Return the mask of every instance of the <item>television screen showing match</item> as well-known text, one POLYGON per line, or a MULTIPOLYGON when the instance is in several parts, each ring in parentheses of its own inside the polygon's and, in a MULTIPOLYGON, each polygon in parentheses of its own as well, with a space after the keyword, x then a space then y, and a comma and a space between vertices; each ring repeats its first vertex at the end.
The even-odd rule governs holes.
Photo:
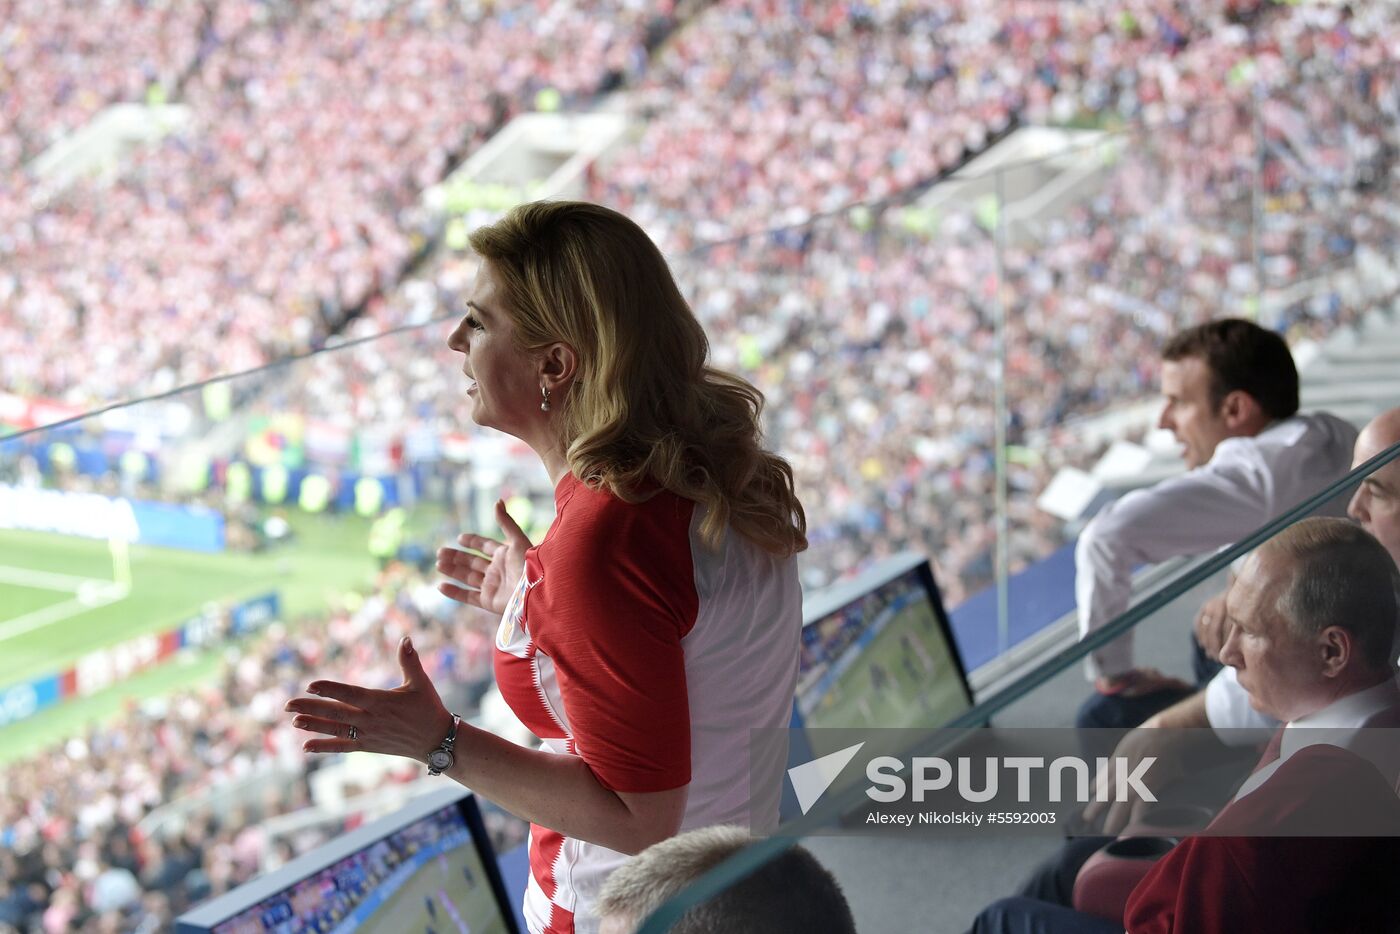
POLYGON ((927 560, 915 555, 898 556, 812 600, 806 611, 797 695, 797 709, 806 728, 886 727, 891 728, 937 728, 971 706, 971 694, 927 560))
POLYGON ((415 804, 375 825, 373 832, 348 836, 262 880, 202 907, 181 919, 176 931, 215 934, 349 934, 448 934, 514 934, 516 929, 505 905, 499 875, 470 795, 425 813, 415 804))

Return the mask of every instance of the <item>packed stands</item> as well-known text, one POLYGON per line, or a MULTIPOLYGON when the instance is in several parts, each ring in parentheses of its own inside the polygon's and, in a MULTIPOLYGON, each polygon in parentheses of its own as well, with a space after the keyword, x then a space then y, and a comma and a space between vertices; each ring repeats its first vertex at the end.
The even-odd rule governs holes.
MULTIPOLYGON (((884 139, 882 184, 783 184, 760 174, 812 162, 781 156, 822 126, 859 125, 886 94, 893 112, 906 113, 903 84, 873 80, 913 56, 927 5, 894 6, 877 19, 840 21, 803 39, 801 7, 729 3, 710 8, 666 48, 629 101, 650 118, 639 142, 596 176, 594 196, 635 213, 671 251, 674 270, 712 336, 717 362, 748 374, 769 394, 769 438, 793 460, 812 519, 814 548, 804 558, 805 580, 819 585, 870 556, 911 546, 936 556, 951 603, 989 583, 994 571, 992 376, 987 372, 997 300, 1006 301, 1011 439, 1022 455, 1012 465, 1012 567, 1040 558, 1061 541, 1061 531, 1032 502, 1058 466, 1088 464, 1097 452, 1061 430, 1067 421, 1153 393, 1156 347, 1166 334, 1222 310, 1250 310, 1265 289, 1296 338, 1335 326, 1383 295, 1346 296, 1327 286, 1290 290, 1360 255, 1385 256, 1395 242, 1398 220, 1388 208, 1398 87, 1379 62, 1398 36, 1377 6, 1346 19, 1311 8, 1273 9, 1244 25, 1236 12, 1193 21, 1173 9, 1113 18, 1105 5, 1005 5, 1000 31, 948 30, 959 42, 939 52, 986 63, 997 42, 1023 46, 1047 59, 1022 97, 1026 120, 1093 118, 1116 130, 1084 158, 1109 162, 1101 191, 997 256, 995 235, 974 207, 949 211, 936 231, 905 221, 898 208, 920 189, 893 169, 914 130, 867 126, 862 137, 884 139), (775 199, 747 221, 735 193, 752 183, 775 199), (695 138, 700 126, 706 139, 743 141, 724 153, 666 141, 695 138), (738 53, 750 26, 773 48, 771 57, 738 53), (765 109, 792 110, 802 100, 807 122, 762 120, 765 109), (820 95, 789 81, 788 68, 828 82, 820 95), (855 199, 897 194, 866 209, 820 216, 855 199), (1261 209, 1257 283, 1253 239, 1256 181, 1261 209), (863 70, 827 50, 861 48, 863 70), (764 223, 785 229, 725 240, 764 223)), ((450 426, 461 393, 439 332, 428 329, 420 352, 368 347, 318 362, 315 394, 284 386, 312 416, 350 426, 363 419, 450 426), (319 404, 316 399, 351 400, 349 408, 319 404)), ((379 326, 451 313, 471 283, 471 259, 446 256, 373 311, 379 326)), ((958 164, 950 153, 948 162, 923 166, 930 176, 958 164)), ((1000 123, 980 124, 980 139, 991 139, 1000 123)), ((943 81, 971 73, 949 67, 943 81)), ((350 333, 373 332, 366 319, 350 333)))
POLYGON ((51 25, 46 4, 19 4, 29 20, 6 24, 6 63, 40 57, 39 77, 9 89, 5 109, 17 111, 21 131, 0 163, 0 229, 6 230, 0 279, 1 383, 20 392, 83 404, 116 400, 258 365, 318 344, 372 295, 395 282, 424 246, 428 226, 418 210, 419 194, 517 109, 546 89, 565 107, 630 74, 667 21, 666 5, 609 2, 516 6, 508 10, 451 3, 261 3, 220 0, 201 15, 147 12, 134 5, 104 6, 96 17, 76 3, 51 25), (171 73, 184 76, 169 99, 190 109, 192 124, 155 145, 130 153, 112 179, 81 180, 60 193, 47 193, 21 162, 108 101, 142 92, 171 73), (121 36, 123 50, 72 63, 63 43, 93 46, 95 35, 121 36))
MULTIPOLYGON (((1005 5, 973 17, 961 4, 903 4, 824 18, 802 5, 728 3, 706 10, 658 54, 625 105, 648 118, 640 140, 595 174, 594 196, 636 214, 671 251, 679 278, 714 337, 718 362, 744 370, 770 394, 772 440, 796 461, 815 520, 808 582, 827 581, 854 558, 911 543, 936 555, 954 601, 991 579, 991 415, 985 369, 997 297, 1006 298, 1012 441, 1039 440, 1014 468, 1013 567, 1044 554, 1058 534, 1029 502, 1057 466, 1090 456, 1044 438, 1069 418, 1148 393, 1155 377, 1151 349, 1162 335, 1221 309, 1252 308, 1259 288, 1283 290, 1362 251, 1385 252, 1396 226, 1374 193, 1388 191, 1397 89, 1382 64, 1395 32, 1375 5, 1350 15, 1310 8, 1263 9, 1243 18, 1238 4, 1188 15, 1172 4, 1005 5), (934 236, 882 211, 805 222, 860 199, 896 205, 1017 120, 1131 121, 1104 190, 996 259, 994 238, 975 212, 948 213, 934 236), (869 150, 864 163, 833 141, 802 160, 782 155, 840 130, 869 150), (943 153, 913 148, 942 119, 961 143, 943 153), (797 229, 716 249, 704 245, 751 229, 797 224, 797 229), (1041 64, 1012 74, 997 50, 1011 46, 1041 64), (1110 350, 1122 367, 1084 367, 1110 350), (1252 243, 1256 181, 1263 206, 1252 243)), ((302 348, 336 326, 338 313, 368 298, 367 315, 343 332, 350 337, 452 311, 470 282, 471 260, 438 255, 380 299, 419 244, 410 199, 444 169, 444 141, 423 134, 407 152, 420 175, 380 190, 360 181, 318 188, 326 167, 281 188, 280 198, 320 191, 292 248, 270 252, 275 264, 224 267, 255 287, 230 290, 216 355, 186 370, 128 353, 102 323, 137 320, 147 353, 198 360, 167 319, 123 311, 86 321, 100 367, 72 354, 6 354, 9 368, 48 371, 51 387, 101 379, 113 395, 131 384, 114 373, 157 374, 155 388, 207 374, 211 358, 228 370, 263 362, 273 347, 302 348), (329 225, 343 228, 328 239, 300 235, 329 225), (397 213, 363 195, 388 191, 397 213)), ((271 401, 348 429, 371 424, 452 428, 460 395, 438 333, 429 329, 418 352, 371 346, 318 361, 315 378, 279 389, 271 401)), ((336 122, 297 122, 297 98, 248 107, 249 74, 287 75, 286 50, 322 64, 336 57, 307 47, 340 8, 318 7, 275 34, 223 7, 207 22, 205 47, 185 97, 207 111, 243 115, 249 140, 259 125, 295 127, 292 139, 323 134, 354 176, 365 145, 391 146, 387 135, 344 146, 336 122)), ((166 290, 169 315, 222 313, 189 280, 200 264, 178 260, 178 248, 145 284, 166 290)), ((1291 303, 1287 320, 1332 322, 1357 310, 1326 290, 1291 303)), ((481 97, 446 103, 424 93, 424 120, 463 118, 488 127, 481 97)), ((377 95, 343 94, 345 114, 391 136, 393 121, 375 121, 377 95)), ((26 338, 56 348, 88 314, 79 308, 42 317, 52 335, 26 338)), ((186 159, 184 171, 150 165, 152 186, 195 175, 182 148, 167 145, 148 158, 186 159)), ((323 80, 332 89, 377 74, 359 55, 323 80)), ((373 22, 408 48, 438 48, 391 16, 373 22)), ((533 37, 518 21, 489 22, 503 31, 492 51, 533 37)), ((279 235, 249 221, 234 253, 279 235)), ((21 309, 57 309, 28 291, 9 307, 21 309)), ((135 260, 113 229, 95 241, 135 260)), ((151 250, 177 229, 153 221, 151 250)), ((26 256, 51 262, 61 253, 37 243, 26 256)), ((190 215, 177 206, 160 216, 178 226, 190 215)), ((540 79, 521 77, 517 97, 539 89, 540 79)), ((296 159, 306 147, 287 145, 267 152, 296 159)), ((432 83, 389 70, 405 87, 432 83)), ((584 80, 555 82, 579 94, 584 80)))
POLYGON ((1120 84, 1136 76, 1125 64, 1154 53, 1167 54, 1207 33, 1215 23, 1187 13, 1187 4, 1157 2, 1058 4, 1015 2, 990 6, 957 0, 843 5, 730 0, 712 6, 659 57, 629 101, 648 121, 640 142, 598 179, 594 197, 632 215, 672 250, 791 224, 856 203, 880 200, 928 182, 980 150, 1019 115, 1037 122, 1115 111, 1120 84))
MULTIPOLYGON (((808 4, 724 2, 701 14, 643 69, 657 5, 628 2, 535 4, 554 18, 439 2, 274 4, 212 0, 202 6, 5 4, 0 48, 27 83, 0 85, 0 108, 19 130, 0 142, 0 383, 9 390, 91 404, 260 364, 280 354, 458 311, 473 261, 445 251, 416 263, 433 227, 417 199, 465 151, 548 88, 573 107, 624 75, 641 81, 623 103, 647 122, 640 139, 595 175, 594 196, 638 216, 662 243, 714 342, 716 361, 751 376, 769 396, 769 440, 792 461, 813 528, 803 579, 821 585, 869 558, 910 546, 933 555, 951 604, 993 579, 993 321, 999 306, 1007 314, 1013 564, 1032 562, 1062 542, 1062 530, 1032 502, 1054 471, 1097 453, 1069 429, 1076 417, 1152 394, 1159 339, 1183 325, 1277 292, 1292 335, 1318 334, 1363 312, 1370 297, 1298 286, 1361 255, 1394 255, 1400 219, 1393 214, 1400 35, 1381 3, 1334 9, 1234 4, 1205 11, 1163 0, 1126 3, 882 4, 823 19, 808 4), (949 210, 934 231, 903 213, 915 194, 1016 122, 1092 122, 1122 140, 1098 194, 1004 250, 974 209, 949 210), (39 202, 23 166, 110 101, 146 98, 153 86, 194 111, 195 129, 130 157, 111 185, 89 180, 39 202), (74 58, 35 38, 55 21, 87 52, 74 58)), ((307 803, 304 782, 242 816, 196 818, 174 839, 133 839, 130 831, 151 806, 302 756, 280 706, 311 674, 392 683, 389 647, 406 630, 447 680, 480 686, 485 634, 441 627, 449 612, 425 581, 396 568, 365 601, 233 650, 221 684, 144 709, 7 769, 0 821, 0 931, 28 903, 51 929, 162 930, 178 900, 221 890, 257 872, 258 820, 307 803), (135 879, 140 906, 113 918, 135 879)), ((462 386, 439 325, 314 359, 291 380, 270 379, 254 410, 293 411, 349 429, 459 431, 462 386)), ((275 860, 318 840, 278 843, 275 860)))

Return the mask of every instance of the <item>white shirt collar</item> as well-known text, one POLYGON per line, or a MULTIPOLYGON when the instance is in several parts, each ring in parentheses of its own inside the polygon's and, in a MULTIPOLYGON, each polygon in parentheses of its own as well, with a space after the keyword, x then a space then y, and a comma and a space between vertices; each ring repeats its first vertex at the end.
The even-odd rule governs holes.
POLYGON ((1390 706, 1400 702, 1400 687, 1393 678, 1365 690, 1343 697, 1325 708, 1286 724, 1281 741, 1279 758, 1252 773, 1245 781, 1235 795, 1236 800, 1259 788, 1294 754, 1310 745, 1325 744, 1346 745, 1371 717, 1390 706))
POLYGON ((1285 758, 1302 748, 1316 743, 1335 742, 1338 730, 1353 731, 1361 728, 1368 719, 1400 701, 1400 693, 1394 679, 1388 679, 1370 688, 1345 696, 1325 708, 1287 723, 1281 746, 1281 757, 1285 758))

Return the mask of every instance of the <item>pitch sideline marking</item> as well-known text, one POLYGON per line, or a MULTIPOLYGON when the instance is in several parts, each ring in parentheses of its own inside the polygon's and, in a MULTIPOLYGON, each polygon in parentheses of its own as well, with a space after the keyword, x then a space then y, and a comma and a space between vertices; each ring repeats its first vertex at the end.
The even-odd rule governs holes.
POLYGON ((0 641, 5 641, 91 610, 120 601, 128 596, 131 588, 109 581, 85 580, 85 584, 98 585, 86 589, 83 596, 60 602, 0 623, 0 641))
POLYGON ((0 583, 43 589, 76 593, 87 583, 99 579, 17 567, 0 565, 0 583))

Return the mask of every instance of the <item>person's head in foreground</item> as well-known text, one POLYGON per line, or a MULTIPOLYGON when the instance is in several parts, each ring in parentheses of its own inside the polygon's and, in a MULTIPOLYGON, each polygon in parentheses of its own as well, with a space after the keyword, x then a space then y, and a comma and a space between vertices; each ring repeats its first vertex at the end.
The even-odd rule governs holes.
POLYGON ((1323 709, 1340 699, 1379 684, 1395 676, 1392 647, 1400 614, 1397 604, 1397 570, 1394 560, 1374 537, 1350 521, 1332 518, 1309 518, 1292 526, 1261 546, 1250 556, 1226 596, 1226 611, 1232 626, 1221 653, 1221 661, 1237 670, 1239 684, 1249 693, 1252 707, 1281 721, 1292 721, 1323 709))
MULTIPOLYGON (((1349 503, 1348 514, 1383 545, 1396 563, 1400 565, 1400 459, 1395 459, 1371 473, 1359 486, 1349 503)), ((1352 468, 1358 467, 1400 441, 1400 406, 1389 410, 1376 417, 1363 429, 1355 444, 1352 468)))
POLYGON ((1165 399, 1158 426, 1171 431, 1182 446, 1188 468, 1196 468, 1210 461, 1218 444, 1228 438, 1256 436, 1273 422, 1293 416, 1299 408, 1299 383, 1296 365, 1282 336, 1242 319, 1227 318, 1209 322, 1181 332, 1169 341, 1162 351, 1161 392, 1165 399))
POLYGON ((555 482, 566 472, 632 503, 658 486, 708 507, 700 532, 709 543, 717 542, 727 524, 771 553, 789 555, 805 549, 805 523, 788 464, 759 446, 760 393, 746 381, 709 366, 707 336, 678 289, 662 254, 639 226, 618 212, 591 203, 559 201, 522 204, 496 223, 472 232, 470 244, 483 261, 465 315, 449 337, 449 347, 463 354, 473 421, 519 437, 540 455, 555 482))
MULTIPOLYGON (((851 911, 835 878, 803 847, 794 845, 743 879, 702 904, 690 909, 668 930, 673 934, 854 934, 856 929, 851 911)), ((752 842, 746 830, 732 826, 718 826, 689 831, 649 847, 610 876, 597 902, 601 919, 600 934, 633 934, 656 909, 752 842)))

